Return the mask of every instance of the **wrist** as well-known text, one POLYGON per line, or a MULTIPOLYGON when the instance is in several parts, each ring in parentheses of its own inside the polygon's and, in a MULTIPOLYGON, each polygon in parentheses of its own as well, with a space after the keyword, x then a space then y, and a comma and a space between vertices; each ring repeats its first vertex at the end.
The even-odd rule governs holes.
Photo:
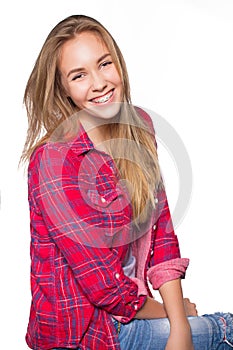
POLYGON ((186 317, 181 319, 177 319, 172 321, 168 320, 170 321, 170 327, 171 331, 180 332, 178 333, 190 332, 191 330, 190 325, 186 317))

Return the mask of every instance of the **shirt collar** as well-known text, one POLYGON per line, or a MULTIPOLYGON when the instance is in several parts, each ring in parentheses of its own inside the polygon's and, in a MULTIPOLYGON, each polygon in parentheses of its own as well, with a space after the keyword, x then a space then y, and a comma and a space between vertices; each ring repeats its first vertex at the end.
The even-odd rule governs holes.
POLYGON ((94 145, 92 141, 90 139, 87 133, 81 124, 77 135, 73 141, 68 143, 71 145, 69 145, 73 152, 77 154, 77 155, 81 155, 93 149, 94 149, 94 145))

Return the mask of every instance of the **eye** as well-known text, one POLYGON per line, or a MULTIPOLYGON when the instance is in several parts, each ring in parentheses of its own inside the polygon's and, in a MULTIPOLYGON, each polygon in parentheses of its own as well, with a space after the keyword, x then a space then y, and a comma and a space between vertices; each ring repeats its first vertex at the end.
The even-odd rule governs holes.
POLYGON ((76 74, 71 80, 73 81, 78 80, 84 78, 85 74, 83 73, 78 73, 80 74, 76 74))
POLYGON ((113 62, 109 60, 107 61, 103 61, 105 62, 101 63, 100 67, 105 67, 112 64, 113 62))

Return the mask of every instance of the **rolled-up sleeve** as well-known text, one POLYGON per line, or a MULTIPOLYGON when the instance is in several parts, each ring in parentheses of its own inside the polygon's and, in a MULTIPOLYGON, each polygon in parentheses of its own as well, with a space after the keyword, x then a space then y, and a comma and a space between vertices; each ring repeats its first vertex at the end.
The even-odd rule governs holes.
POLYGON ((189 264, 189 259, 183 258, 179 258, 175 259, 172 259, 168 261, 164 262, 152 267, 148 270, 148 278, 154 290, 158 289, 165 283, 172 280, 185 277, 186 270, 189 264))
POLYGON ((158 193, 155 199, 156 205, 155 217, 153 223, 152 229, 153 233, 153 238, 149 268, 147 272, 147 276, 154 289, 158 289, 166 282, 179 278, 184 278, 186 270, 189 264, 189 259, 181 257, 178 239, 174 231, 172 220, 169 207, 165 190, 161 189, 158 193))

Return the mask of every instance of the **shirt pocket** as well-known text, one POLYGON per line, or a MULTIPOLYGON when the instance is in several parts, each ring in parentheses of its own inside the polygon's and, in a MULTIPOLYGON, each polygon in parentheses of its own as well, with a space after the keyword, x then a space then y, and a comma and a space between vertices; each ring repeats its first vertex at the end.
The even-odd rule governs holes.
MULTIPOLYGON (((127 195, 120 189, 117 188, 104 191, 100 194, 97 190, 88 190, 87 193, 89 204, 93 209, 94 207, 98 216, 98 222, 96 226, 101 230, 100 233, 102 237, 106 237, 107 244, 108 246, 112 244, 112 240, 119 239, 122 235, 126 236, 129 231, 130 227, 131 219, 131 206, 128 200, 127 195)), ((121 244, 123 242, 120 240, 121 244)))
POLYGON ((112 206, 116 207, 116 205, 114 206, 114 201, 116 201, 118 197, 122 195, 116 190, 112 190, 106 191, 101 194, 96 190, 88 190, 87 193, 87 195, 91 203, 94 204, 95 207, 105 208, 112 207, 112 206))

